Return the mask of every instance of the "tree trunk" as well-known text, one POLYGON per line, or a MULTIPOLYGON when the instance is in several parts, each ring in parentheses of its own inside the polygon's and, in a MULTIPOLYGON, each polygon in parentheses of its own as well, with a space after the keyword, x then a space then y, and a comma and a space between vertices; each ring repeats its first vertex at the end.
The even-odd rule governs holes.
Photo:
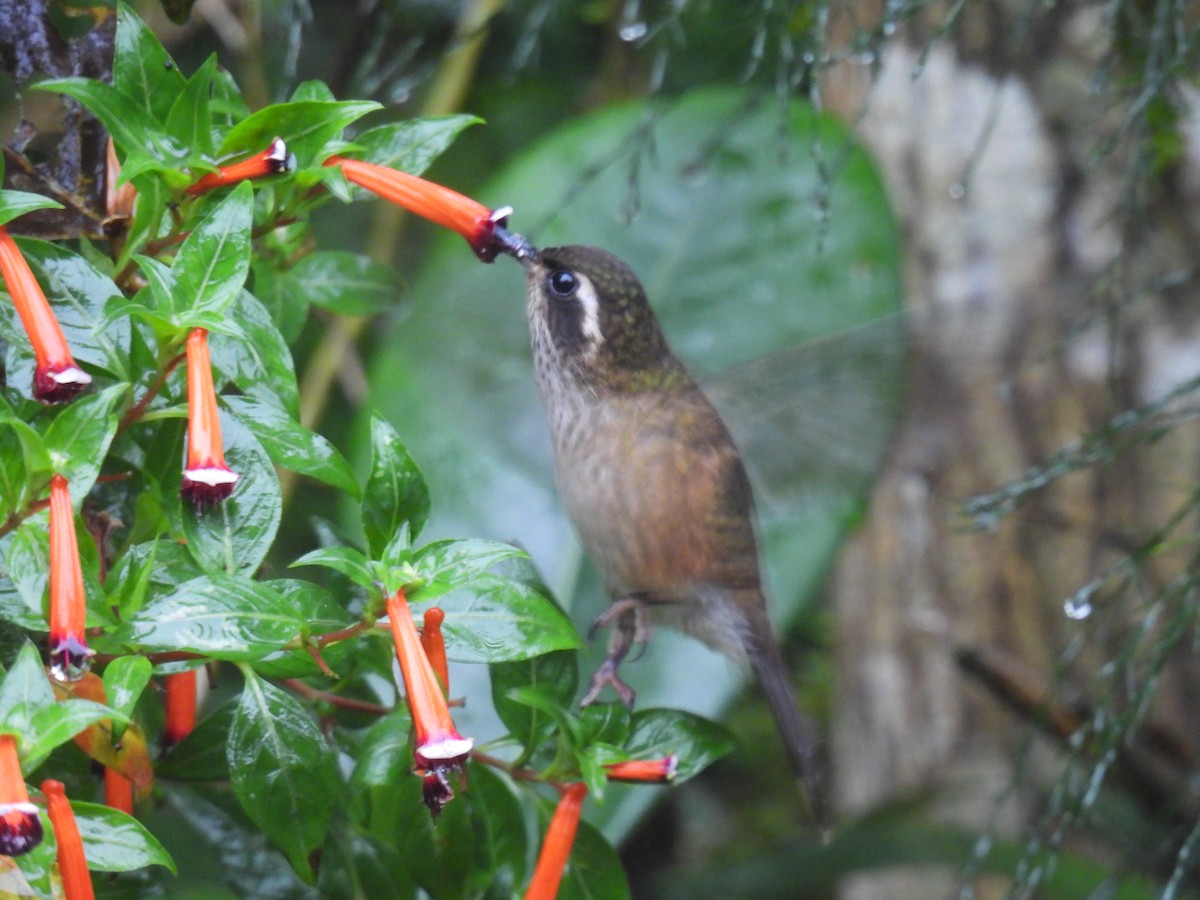
MULTIPOLYGON (((834 584, 839 680, 833 739, 836 801, 844 816, 855 816, 901 798, 925 798, 931 818, 1010 838, 1035 828, 1053 844, 1060 823, 1069 843, 1086 839, 1072 817, 1091 803, 1070 773, 1109 777, 1169 827, 1189 828, 1197 815, 1183 784, 1200 746, 1194 719, 1198 664, 1185 635, 1194 619, 1190 498, 1200 456, 1195 425, 1180 423, 1160 440, 1065 466, 1008 515, 964 516, 963 501, 999 489, 1125 410, 1153 401, 1200 372, 1194 263, 1200 203, 1200 127, 1178 128, 1185 150, 1154 171, 1148 118, 1097 83, 1104 70, 1125 71, 1098 6, 967 4, 954 36, 932 42, 933 20, 885 43, 874 69, 848 61, 822 84, 827 103, 851 122, 880 165, 906 241, 905 298, 914 320, 909 402, 891 457, 872 496, 869 519, 840 561, 834 584), (1170 534, 1153 539, 1180 509, 1187 511, 1170 534)), ((1002 883, 945 873, 863 876, 844 887, 846 900, 955 897, 965 882, 987 897, 1002 883)), ((1141 439, 1146 429, 1118 424, 1096 448, 1141 439)), ((1176 848, 1168 847, 1160 874, 1170 877, 1176 848)))

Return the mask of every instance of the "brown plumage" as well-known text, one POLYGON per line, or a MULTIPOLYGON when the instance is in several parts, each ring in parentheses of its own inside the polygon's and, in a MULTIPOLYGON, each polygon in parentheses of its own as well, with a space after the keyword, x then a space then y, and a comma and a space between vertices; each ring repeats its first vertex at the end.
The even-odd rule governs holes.
POLYGON ((608 658, 593 678, 583 703, 592 702, 608 684, 630 705, 634 692, 617 676, 617 668, 634 642, 647 640, 649 623, 677 628, 737 660, 749 660, 767 698, 796 773, 804 780, 815 812, 820 799, 814 732, 799 711, 769 623, 760 577, 753 497, 741 456, 718 413, 668 347, 638 279, 619 258, 593 247, 550 248, 521 258, 528 277, 528 315, 537 380, 550 422, 559 493, 585 550, 600 571, 613 604, 596 625, 613 625, 608 658))

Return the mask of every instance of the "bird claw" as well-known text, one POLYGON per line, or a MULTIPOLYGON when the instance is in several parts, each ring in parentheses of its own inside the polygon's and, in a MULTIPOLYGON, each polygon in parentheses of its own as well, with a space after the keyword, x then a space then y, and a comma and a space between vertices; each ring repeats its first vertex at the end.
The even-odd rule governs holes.
POLYGON ((592 638, 597 630, 615 622, 615 628, 610 638, 608 655, 591 679, 588 689, 581 700, 580 705, 585 707, 596 701, 605 686, 610 684, 627 707, 632 709, 636 692, 617 675, 618 668, 635 642, 644 648, 649 636, 649 629, 646 622, 646 601, 642 596, 634 594, 618 599, 594 621, 588 631, 588 638, 592 638))
POLYGON ((591 678, 588 689, 580 701, 580 707, 587 707, 596 701, 606 685, 611 685, 627 708, 632 709, 636 695, 634 689, 622 680, 618 674, 619 658, 615 659, 610 655, 601 665, 591 678))

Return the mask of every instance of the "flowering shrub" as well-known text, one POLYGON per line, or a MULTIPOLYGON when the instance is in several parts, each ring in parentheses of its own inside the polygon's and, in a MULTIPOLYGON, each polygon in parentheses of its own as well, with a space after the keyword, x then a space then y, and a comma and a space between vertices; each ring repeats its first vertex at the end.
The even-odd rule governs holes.
POLYGON ((21 237, 21 216, 55 201, 20 191, 0 192, 0 267, 12 314, 0 317, 7 348, 0 417, 0 622, 8 652, 0 688, 0 851, 0 878, 21 880, 31 895, 82 897, 128 870, 137 884, 170 883, 174 860, 156 836, 184 827, 199 831, 237 880, 233 859, 248 841, 282 854, 255 857, 258 877, 280 877, 269 860, 286 858, 293 878, 329 896, 411 897, 418 886, 432 896, 626 896, 628 891, 613 849, 579 817, 585 796, 602 803, 607 780, 655 782, 688 778, 730 748, 721 728, 682 712, 604 704, 576 710, 578 636, 518 548, 474 538, 419 543, 432 499, 398 429, 378 416, 370 424, 370 469, 360 482, 337 447, 299 424, 297 382, 288 345, 312 305, 362 314, 380 310, 393 289, 389 271, 361 255, 317 249, 307 219, 317 206, 379 194, 462 234, 482 259, 513 248, 499 213, 415 176, 474 119, 464 116, 397 122, 347 133, 376 103, 336 100, 322 83, 303 83, 290 100, 250 113, 230 76, 210 60, 186 77, 135 14, 121 6, 112 81, 60 78, 37 85, 82 102, 108 129, 127 190, 110 212, 107 241, 46 242, 21 237), (276 467, 319 480, 358 503, 360 536, 344 541, 330 536, 296 560, 269 559, 284 509, 276 467), (492 697, 454 698, 445 659, 491 667, 492 697), (460 734, 451 716, 457 701, 493 705, 504 734, 460 734), (222 697, 197 704, 197 692, 212 683, 222 697))

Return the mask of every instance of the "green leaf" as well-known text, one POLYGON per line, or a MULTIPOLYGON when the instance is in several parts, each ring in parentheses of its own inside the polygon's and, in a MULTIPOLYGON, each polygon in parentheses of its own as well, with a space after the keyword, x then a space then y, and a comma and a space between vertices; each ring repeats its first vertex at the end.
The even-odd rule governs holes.
POLYGON ((415 897, 416 887, 406 870, 402 858, 394 847, 353 827, 335 827, 329 829, 321 854, 318 888, 322 897, 391 898, 398 900, 415 897))
POLYGON ((381 104, 373 101, 348 101, 334 102, 304 100, 269 106, 254 113, 231 129, 221 145, 219 152, 222 157, 265 149, 275 137, 282 137, 290 153, 296 154, 299 168, 311 166, 318 152, 329 139, 337 135, 349 124, 369 113, 381 108, 381 104))
POLYGON ((240 325, 245 339, 235 339, 215 334, 209 342, 214 369, 221 377, 236 384, 243 393, 283 406, 294 419, 298 417, 298 390, 291 353, 265 307, 248 292, 243 291, 228 312, 229 317, 240 325))
POLYGON ((150 651, 185 650, 216 658, 236 661, 257 659, 274 652, 306 630, 307 622, 293 610, 279 594, 268 586, 245 577, 214 573, 185 582, 173 591, 146 604, 135 617, 120 628, 118 638, 127 646, 150 651))
POLYGON ((109 132, 118 148, 129 154, 123 167, 123 176, 127 176, 134 169, 133 160, 155 162, 168 172, 187 156, 187 152, 165 133, 150 113, 140 103, 118 89, 97 80, 73 77, 44 80, 32 86, 36 89, 65 94, 81 102, 95 115, 109 132))
POLYGON ((253 573, 266 557, 279 527, 282 507, 278 478, 266 452, 250 432, 233 416, 221 410, 220 419, 227 463, 239 476, 232 495, 214 508, 194 510, 184 500, 181 521, 189 552, 206 571, 223 571, 227 573, 253 573))
POLYGON ((0 226, 6 225, 11 221, 27 213, 41 209, 54 208, 62 208, 62 204, 48 197, 39 194, 22 191, 10 190, 0 190, 0 226))
POLYGON ((573 651, 557 651, 525 660, 496 663, 489 665, 492 699, 496 712, 511 735, 529 752, 538 748, 549 738, 555 726, 555 718, 538 705, 517 702, 510 697, 509 692, 518 688, 537 692, 545 705, 564 709, 573 701, 578 685, 579 674, 577 656, 573 651))
POLYGON ((222 398, 224 403, 257 438, 272 461, 276 465, 317 479, 355 497, 359 496, 359 487, 349 464, 339 451, 324 437, 303 427, 278 405, 255 397, 230 395, 222 398))
POLYGON ((121 292, 110 278, 79 254, 59 245, 39 240, 21 238, 18 243, 31 268, 46 292, 76 360, 95 366, 123 381, 131 380, 128 363, 130 343, 130 324, 126 321, 106 321, 106 306, 113 297, 121 297, 121 292))
POLYGON ((436 158, 440 156, 467 127, 482 123, 481 119, 471 115, 458 114, 452 115, 411 119, 387 124, 370 129, 355 137, 354 142, 362 151, 352 154, 366 161, 420 176, 436 158))
POLYGON ((209 103, 212 90, 212 78, 218 62, 214 53, 195 71, 171 106, 166 121, 167 131, 185 147, 189 148, 193 154, 211 157, 214 151, 212 117, 209 103))
POLYGON ((48 514, 42 513, 23 522, 10 538, 5 562, 8 576, 23 605, 24 614, 19 616, 25 627, 37 631, 45 631, 48 627, 44 602, 48 580, 49 564, 48 529, 48 514))
POLYGON ((118 4, 112 83, 115 89, 129 98, 156 120, 164 121, 176 98, 184 88, 185 80, 172 59, 152 31, 129 6, 122 2, 118 4))
POLYGON ((631 759, 657 759, 673 754, 678 755, 676 782, 681 781, 700 773, 712 763, 736 749, 736 741, 727 729, 705 718, 679 710, 657 708, 640 710, 633 715, 632 730, 624 749, 631 759))
POLYGON ((373 416, 371 420, 371 438, 372 462, 362 501, 362 524, 372 556, 379 556, 402 525, 407 524, 413 539, 418 535, 428 516, 430 505, 429 493, 422 474, 400 440, 394 428, 380 416, 373 416))
POLYGON ((389 309, 396 305, 400 292, 399 277, 392 269, 375 262, 365 255, 344 251, 330 250, 311 253, 286 272, 283 279, 291 291, 310 303, 344 315, 367 315, 389 309))
POLYGON ((528 559, 524 550, 505 543, 478 539, 453 539, 433 542, 413 552, 411 559, 412 567, 418 571, 424 583, 410 594, 410 602, 425 602, 468 583, 477 575, 505 560, 517 558, 528 559))
POLYGON ((249 182, 241 182, 189 233, 171 267, 176 279, 178 296, 179 326, 190 326, 190 315, 202 313, 224 314, 241 292, 249 270, 250 261, 253 191, 249 182))
MULTIPOLYGON (((129 717, 150 680, 153 666, 148 658, 134 655, 117 657, 105 667, 102 678, 108 705, 122 715, 129 717)), ((124 731, 124 723, 118 720, 113 723, 113 742, 119 742, 124 731)))
POLYGON ((626 872, 616 851, 600 832, 587 821, 581 821, 579 826, 569 860, 558 895, 558 900, 621 900, 631 896, 626 872))
MULTIPOLYGON (((356 619, 337 602, 332 593, 319 585, 294 579, 277 579, 264 583, 278 593, 282 601, 294 615, 305 623, 305 634, 317 635, 338 631, 355 623, 356 619)), ((270 655, 254 662, 255 670, 263 676, 273 678, 293 678, 315 676, 324 676, 324 672, 306 649, 295 649, 270 655)), ((330 667, 340 672, 350 657, 359 652, 353 641, 342 641, 321 649, 321 656, 330 667)))
POLYGON ((111 718, 129 724, 129 717, 119 715, 110 707, 92 701, 72 698, 37 709, 30 719, 29 729, 21 743, 23 754, 31 768, 36 767, 56 748, 97 722, 111 718))
POLYGON ((331 546, 313 550, 291 563, 292 568, 311 565, 329 568, 345 576, 355 583, 368 588, 372 586, 376 579, 375 572, 365 555, 357 549, 343 546, 331 546))
POLYGON ((176 873, 174 862, 158 840, 138 820, 123 812, 101 804, 70 801, 83 842, 89 870, 103 872, 117 872, 130 871, 152 865, 161 865, 176 873))
POLYGON ((55 705, 55 698, 42 665, 41 657, 34 645, 27 640, 0 685, 0 732, 18 737, 18 748, 23 751, 26 741, 33 740, 32 727, 33 718, 42 710, 55 705))
POLYGON ((130 387, 125 384, 116 384, 99 393, 78 399, 58 413, 44 434, 45 445, 55 469, 67 479, 73 504, 78 506, 94 485, 116 432, 118 421, 116 413, 117 405, 123 401, 130 387))
POLYGON ((463 662, 488 663, 527 659, 557 650, 572 649, 580 645, 579 637, 567 617, 548 599, 528 585, 484 572, 464 587, 439 598, 438 604, 446 613, 443 630, 448 658, 463 662))
POLYGON ((397 791, 403 782, 412 779, 413 753, 409 738, 411 723, 407 712, 397 711, 380 719, 368 728, 359 749, 348 789, 354 820, 364 823, 377 838, 387 841, 404 826, 397 791))
POLYGON ((175 540, 162 539, 143 542, 130 547, 115 564, 106 583, 110 590, 108 602, 116 606, 120 619, 131 619, 151 596, 161 596, 173 591, 180 585, 200 576, 201 570, 187 549, 175 540))
POLYGON ((295 698, 261 679, 245 669, 246 683, 230 730, 227 751, 231 781, 238 800, 251 819, 283 850, 300 876, 311 882, 313 877, 308 854, 322 843, 337 796, 341 790, 333 752, 307 711, 295 698))

